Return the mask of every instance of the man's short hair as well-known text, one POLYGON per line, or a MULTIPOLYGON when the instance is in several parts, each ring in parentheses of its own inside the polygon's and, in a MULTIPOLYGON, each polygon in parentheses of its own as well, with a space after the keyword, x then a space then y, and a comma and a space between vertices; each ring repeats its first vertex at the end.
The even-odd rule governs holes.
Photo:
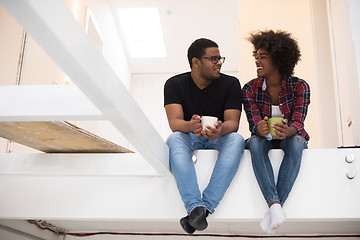
POLYGON ((207 48, 214 47, 218 48, 218 45, 213 41, 205 38, 202 38, 195 40, 188 49, 188 55, 187 53, 189 64, 190 64, 190 68, 192 68, 192 60, 194 57, 198 59, 202 59, 200 58, 205 55, 205 49, 207 48))

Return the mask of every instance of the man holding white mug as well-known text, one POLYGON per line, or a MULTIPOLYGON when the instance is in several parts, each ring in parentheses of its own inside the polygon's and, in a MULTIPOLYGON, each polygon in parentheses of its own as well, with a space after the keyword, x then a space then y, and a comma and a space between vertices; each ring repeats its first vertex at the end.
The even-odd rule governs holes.
POLYGON ((164 104, 170 128, 173 132, 167 140, 169 150, 171 170, 174 176, 188 215, 180 220, 181 227, 190 235, 197 230, 203 231, 208 225, 206 218, 209 213, 213 213, 221 200, 237 171, 244 148, 244 138, 237 133, 242 107, 242 94, 238 78, 219 73, 226 57, 221 57, 217 44, 209 39, 202 38, 193 42, 188 50, 188 60, 192 71, 177 75, 167 80, 164 87, 164 104), (192 152, 199 149, 215 149, 219 151, 218 158, 209 183, 202 194, 199 189, 194 165, 192 159, 192 152), (219 120, 202 126, 201 122, 205 122, 214 118, 219 120))

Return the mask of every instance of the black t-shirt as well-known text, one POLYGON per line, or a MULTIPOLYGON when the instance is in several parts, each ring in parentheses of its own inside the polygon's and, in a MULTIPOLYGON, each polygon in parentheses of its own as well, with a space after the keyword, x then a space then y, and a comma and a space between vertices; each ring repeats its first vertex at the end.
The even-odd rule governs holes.
POLYGON ((237 78, 223 74, 221 74, 219 79, 214 79, 210 85, 203 89, 199 89, 192 79, 190 72, 177 75, 167 80, 164 87, 164 105, 176 103, 177 104, 181 104, 184 112, 184 120, 187 121, 191 120, 192 115, 197 114, 200 116, 216 116, 219 120, 224 121, 224 111, 228 109, 235 109, 242 110, 242 95, 240 83, 237 78))

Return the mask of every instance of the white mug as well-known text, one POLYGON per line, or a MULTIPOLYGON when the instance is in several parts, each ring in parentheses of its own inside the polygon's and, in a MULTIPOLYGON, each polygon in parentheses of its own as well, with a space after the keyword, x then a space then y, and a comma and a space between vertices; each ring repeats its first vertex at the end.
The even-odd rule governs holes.
POLYGON ((215 127, 215 125, 214 125, 217 120, 218 122, 218 118, 217 117, 209 116, 202 116, 201 119, 202 130, 203 128, 204 130, 206 125, 215 127))

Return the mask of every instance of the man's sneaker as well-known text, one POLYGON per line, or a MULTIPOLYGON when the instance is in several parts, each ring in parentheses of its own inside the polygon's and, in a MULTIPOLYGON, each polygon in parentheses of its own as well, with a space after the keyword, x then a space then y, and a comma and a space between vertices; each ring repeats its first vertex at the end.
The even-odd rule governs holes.
POLYGON ((208 225, 206 218, 207 216, 207 212, 205 208, 206 207, 198 206, 194 208, 189 215, 189 224, 194 228, 197 230, 201 231, 206 229, 208 225))
POLYGON ((187 232, 188 234, 192 234, 197 230, 192 226, 190 225, 189 220, 189 215, 187 215, 187 216, 180 219, 180 224, 186 233, 187 232))

